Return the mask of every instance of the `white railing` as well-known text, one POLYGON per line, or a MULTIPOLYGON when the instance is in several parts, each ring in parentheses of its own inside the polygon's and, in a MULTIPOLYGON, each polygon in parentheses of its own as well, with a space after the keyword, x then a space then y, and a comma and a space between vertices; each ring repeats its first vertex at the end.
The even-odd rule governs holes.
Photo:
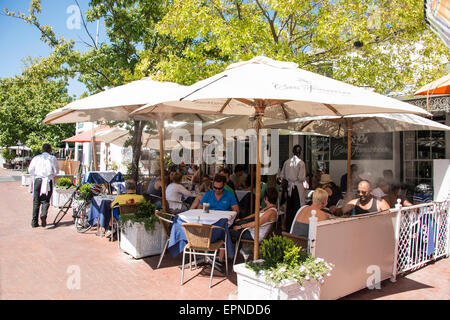
POLYGON ((406 207, 403 207, 399 204, 392 210, 397 212, 396 229, 395 235, 396 241, 392 281, 396 281, 396 276, 402 273, 415 270, 423 266, 427 263, 443 256, 448 256, 450 247, 449 243, 450 207, 450 199, 442 202, 433 202, 406 207))

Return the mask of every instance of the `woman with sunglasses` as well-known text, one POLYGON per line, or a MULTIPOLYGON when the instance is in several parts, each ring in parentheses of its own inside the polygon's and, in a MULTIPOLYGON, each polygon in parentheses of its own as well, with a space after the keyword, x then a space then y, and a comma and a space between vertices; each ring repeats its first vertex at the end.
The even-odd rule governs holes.
POLYGON ((350 213, 352 216, 367 213, 378 212, 390 209, 389 204, 384 200, 380 198, 374 197, 372 193, 370 182, 366 180, 361 180, 358 185, 357 191, 358 195, 358 198, 349 201, 345 206, 341 208, 337 208, 333 207, 329 209, 333 214, 338 216, 343 215, 350 213))

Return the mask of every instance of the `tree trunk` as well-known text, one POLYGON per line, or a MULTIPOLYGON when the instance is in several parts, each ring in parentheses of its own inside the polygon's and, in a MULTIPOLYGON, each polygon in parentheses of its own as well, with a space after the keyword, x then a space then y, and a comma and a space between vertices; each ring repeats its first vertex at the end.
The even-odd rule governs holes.
POLYGON ((145 122, 143 121, 136 121, 138 120, 134 121, 134 127, 133 140, 132 151, 133 155, 132 156, 131 179, 133 179, 136 183, 137 184, 138 183, 139 175, 139 162, 141 154, 142 140, 142 135, 143 129, 145 126, 145 122))

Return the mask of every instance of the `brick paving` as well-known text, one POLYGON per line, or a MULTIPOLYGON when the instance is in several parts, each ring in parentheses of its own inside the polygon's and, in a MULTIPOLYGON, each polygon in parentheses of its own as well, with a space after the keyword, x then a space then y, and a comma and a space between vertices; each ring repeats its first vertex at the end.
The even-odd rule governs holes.
MULTIPOLYGON (((20 182, 4 179, 0 183, 0 213, 0 299, 93 299, 97 300, 110 299, 160 299, 177 300, 182 299, 205 300, 218 300, 235 299, 237 290, 235 273, 231 273, 226 277, 219 273, 214 274, 212 289, 208 289, 209 277, 209 270, 185 270, 185 284, 180 287, 181 269, 181 256, 174 258, 167 253, 160 268, 156 269, 159 255, 143 259, 134 259, 118 249, 117 242, 111 242, 95 235, 96 230, 91 230, 84 234, 77 233, 71 221, 70 212, 55 229, 51 223, 57 211, 54 207, 50 207, 47 228, 31 228, 32 199, 27 187, 21 186, 20 182), (78 271, 80 276, 79 288, 73 286, 72 279, 78 271)), ((399 279, 395 284, 388 281, 382 283, 381 290, 362 290, 343 299, 450 299, 450 259, 444 259, 399 279)), ((0 168, 0 177, 12 176, 16 174, 0 168)))

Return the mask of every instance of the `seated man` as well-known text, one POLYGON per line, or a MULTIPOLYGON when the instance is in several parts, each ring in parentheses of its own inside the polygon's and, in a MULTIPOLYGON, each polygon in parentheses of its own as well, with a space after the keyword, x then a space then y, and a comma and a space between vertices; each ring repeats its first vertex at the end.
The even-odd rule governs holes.
POLYGON ((224 176, 218 174, 214 177, 213 186, 213 190, 210 191, 204 194, 198 206, 198 208, 202 209, 204 203, 210 203, 210 210, 236 211, 239 215, 239 207, 234 194, 229 191, 225 190, 225 186, 226 180, 224 176))
POLYGON ((321 221, 330 219, 330 215, 326 212, 322 210, 327 207, 328 200, 329 194, 325 189, 319 188, 315 188, 312 198, 312 204, 303 208, 297 215, 295 220, 293 222, 292 234, 304 237, 308 237, 309 231, 309 218, 312 217, 311 211, 315 210, 318 221, 321 221))
MULTIPOLYGON (((162 194, 161 172, 159 168, 155 173, 156 176, 151 181, 148 186, 147 193, 143 195, 150 201, 155 205, 156 209, 160 210, 162 207, 162 200, 161 202, 162 194)), ((166 181, 168 181, 167 177, 166 176, 166 181)))
MULTIPOLYGON (((117 195, 114 200, 111 204, 111 208, 112 208, 116 205, 131 204, 137 203, 144 202, 145 200, 144 196, 136 194, 136 182, 133 180, 127 180, 125 184, 126 192, 127 193, 117 195)), ((113 209, 112 213, 116 219, 117 220, 119 220, 119 216, 118 211, 113 209)), ((111 230, 108 230, 105 235, 107 238, 111 237, 111 230)), ((112 224, 112 219, 110 219, 109 225, 111 228, 112 224)))
POLYGON ((231 176, 230 174, 230 180, 234 185, 235 191, 237 188, 237 190, 245 188, 245 182, 244 184, 245 179, 244 172, 244 168, 243 166, 238 164, 239 165, 236 165, 234 172, 231 176))
POLYGON ((389 205, 384 199, 374 197, 371 192, 372 191, 371 187, 370 182, 366 180, 363 180, 359 182, 357 190, 358 198, 350 200, 343 208, 337 208, 333 207, 329 210, 334 214, 339 216, 340 215, 351 214, 352 216, 366 213, 377 212, 390 209, 389 205))

